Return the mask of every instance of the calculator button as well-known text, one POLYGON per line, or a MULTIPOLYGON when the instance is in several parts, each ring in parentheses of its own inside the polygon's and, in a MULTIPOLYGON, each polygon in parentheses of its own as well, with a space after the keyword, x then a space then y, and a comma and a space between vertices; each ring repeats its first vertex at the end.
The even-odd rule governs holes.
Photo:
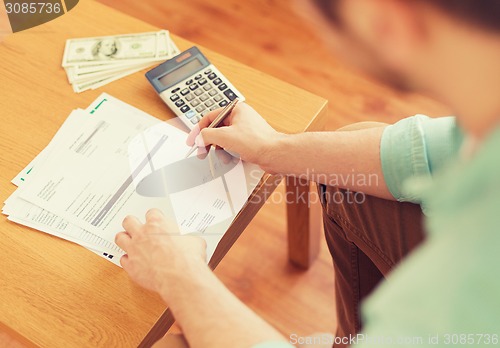
POLYGON ((208 92, 208 93, 210 96, 214 96, 214 95, 218 94, 217 90, 213 89, 208 92))
POLYGON ((195 76, 195 80, 198 80, 202 78, 202 76, 203 75, 199 74, 195 76))
POLYGON ((222 84, 218 86, 219 90, 223 91, 224 90, 228 87, 227 86, 225 83, 222 83, 222 84))
POLYGON ((203 86, 203 88, 206 92, 207 91, 213 88, 211 84, 205 84, 207 85, 203 86))
POLYGON ((196 125, 199 121, 198 117, 195 117, 191 119, 191 123, 194 125, 196 125))
POLYGON ((224 91, 224 95, 231 101, 232 101, 237 98, 236 94, 230 89, 226 89, 228 90, 224 91))
POLYGON ((209 99, 209 96, 205 94, 204 94, 199 97, 202 102, 207 101, 205 100, 209 99))
POLYGON ((176 93, 180 90, 179 86, 178 88, 175 88, 175 89, 170 92, 172 93, 176 93))
POLYGON ((213 70, 209 69, 205 71, 204 74, 208 75, 209 74, 213 72, 211 71, 213 70))
POLYGON ((204 93, 204 91, 200 89, 196 90, 195 89, 194 94, 197 96, 199 96, 204 93))
POLYGON ((196 113, 194 110, 189 110, 189 111, 185 113, 185 116, 189 119, 190 119, 197 114, 196 113))
POLYGON ((174 102, 178 100, 180 97, 177 95, 179 94, 175 94, 171 96, 170 99, 170 100, 174 102))
POLYGON ((214 106, 214 101, 210 100, 209 99, 206 103, 205 101, 205 105, 208 107, 212 106, 213 104, 214 106))
POLYGON ((219 108, 218 105, 214 105, 216 106, 212 106, 210 109, 210 111, 213 111, 219 108))
POLYGON ((214 73, 212 73, 208 75, 208 77, 211 81, 212 80, 218 76, 214 73))
POLYGON ((201 106, 198 106, 195 110, 200 113, 207 108, 203 105, 199 105, 201 106))
POLYGON ((213 98, 215 102, 219 102, 224 98, 220 95, 217 95, 213 98))
POLYGON ((189 89, 186 88, 184 89, 180 92, 182 96, 183 95, 184 96, 188 94, 189 93, 189 89))
POLYGON ((187 105, 185 105, 181 107, 180 111, 184 113, 188 112, 190 109, 191 108, 187 105))
POLYGON ((199 85, 203 85, 207 83, 207 80, 203 78, 204 79, 201 79, 198 81, 199 85))
POLYGON ((191 84, 189 87, 189 89, 193 90, 192 91, 198 88, 199 86, 196 84, 191 84))
POLYGON ((223 107, 225 106, 229 103, 225 100, 224 100, 218 104, 220 105, 218 106, 223 107))
POLYGON ((206 110, 202 112, 201 115, 202 117, 209 113, 211 111, 208 110, 206 110))
POLYGON ((193 107, 195 107, 199 105, 200 103, 201 102, 197 99, 193 101, 189 104, 193 107))
POLYGON ((190 79, 186 81, 186 85, 189 85, 193 83, 193 79, 190 79))
POLYGON ((217 79, 213 80, 213 84, 216 85, 220 84, 221 82, 222 84, 222 80, 219 78, 215 78, 217 79))
POLYGON ((193 100, 196 96, 191 93, 187 95, 186 95, 185 99, 188 101, 189 101, 193 100))
POLYGON ((180 107, 184 105, 185 103, 183 100, 179 100, 175 102, 175 105, 178 107, 180 107))

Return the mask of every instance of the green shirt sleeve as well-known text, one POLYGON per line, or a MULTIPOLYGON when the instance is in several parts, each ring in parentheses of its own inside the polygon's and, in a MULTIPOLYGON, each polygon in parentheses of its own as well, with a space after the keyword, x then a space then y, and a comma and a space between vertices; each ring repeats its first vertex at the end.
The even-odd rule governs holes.
POLYGON ((402 120, 386 128, 382 136, 380 147, 382 169, 385 181, 391 194, 399 201, 407 201, 415 203, 421 203, 420 197, 413 193, 406 192, 404 183, 410 178, 421 177, 430 177, 450 160, 456 157, 463 140, 463 135, 457 125, 454 117, 431 118, 421 115, 417 115, 402 120))
POLYGON ((460 156, 437 173, 424 185, 417 183, 424 201, 431 212, 425 219, 427 239, 397 266, 363 304, 363 330, 356 341, 358 347, 374 348, 401 347, 500 347, 500 254, 499 250, 500 240, 500 158, 497 153, 500 146, 500 126, 493 133, 478 144, 473 155, 465 157, 460 156))

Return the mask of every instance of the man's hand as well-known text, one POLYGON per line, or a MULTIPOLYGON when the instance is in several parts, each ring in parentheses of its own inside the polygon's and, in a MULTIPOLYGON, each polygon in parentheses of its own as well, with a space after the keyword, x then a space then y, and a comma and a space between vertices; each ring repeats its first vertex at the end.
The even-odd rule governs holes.
POLYGON ((277 143, 284 135, 276 131, 251 107, 244 103, 239 103, 230 115, 224 121, 223 126, 212 129, 207 128, 210 123, 217 117, 221 110, 215 110, 205 116, 191 132, 188 137, 187 144, 192 147, 195 143, 201 148, 210 145, 218 146, 228 151, 238 153, 243 160, 255 163, 267 170, 271 170, 270 165, 272 161, 270 153, 277 143))
POLYGON ((206 264, 206 245, 203 239, 185 235, 173 234, 175 227, 170 225, 160 211, 153 209, 146 214, 146 223, 142 224, 137 218, 130 216, 124 219, 123 226, 126 231, 117 234, 115 241, 127 254, 121 258, 121 263, 132 279, 144 287, 159 293, 172 311, 191 347, 250 347, 264 341, 284 341, 283 336, 243 304, 218 280, 206 264))
POLYGON ((127 253, 120 261, 123 268, 135 282, 146 288, 160 293, 164 297, 168 296, 168 288, 174 284, 179 277, 183 277, 191 270, 206 266, 206 244, 204 240, 198 237, 176 234, 177 227, 169 224, 163 214, 158 209, 151 209, 146 215, 146 223, 142 224, 135 216, 127 216, 123 222, 124 232, 118 233, 115 238, 115 243, 127 253))

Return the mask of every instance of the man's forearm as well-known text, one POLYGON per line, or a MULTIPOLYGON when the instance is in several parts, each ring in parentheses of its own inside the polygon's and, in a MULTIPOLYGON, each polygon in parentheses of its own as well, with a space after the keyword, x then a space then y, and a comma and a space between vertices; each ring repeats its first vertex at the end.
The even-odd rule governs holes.
POLYGON ((323 184, 339 187, 387 199, 394 200, 384 180, 380 158, 380 142, 384 127, 377 127, 353 131, 323 132, 314 132, 280 136, 265 154, 262 166, 267 170, 271 172, 300 177, 323 184))
POLYGON ((171 280, 164 285, 163 289, 160 293, 171 309, 191 347, 250 347, 255 344, 265 341, 272 341, 285 340, 283 336, 246 306, 222 284, 207 266, 201 263, 186 267, 186 271, 174 277, 167 277, 171 280))

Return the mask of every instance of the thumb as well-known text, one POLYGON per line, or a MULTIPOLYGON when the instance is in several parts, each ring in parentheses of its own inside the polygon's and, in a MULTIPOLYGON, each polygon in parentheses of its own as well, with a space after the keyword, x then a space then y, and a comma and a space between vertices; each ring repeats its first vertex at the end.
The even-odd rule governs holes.
POLYGON ((216 128, 207 128, 203 129, 198 137, 197 136, 196 142, 199 147, 211 145, 219 146, 223 148, 227 148, 231 142, 231 138, 232 130, 230 126, 226 127, 216 128))

